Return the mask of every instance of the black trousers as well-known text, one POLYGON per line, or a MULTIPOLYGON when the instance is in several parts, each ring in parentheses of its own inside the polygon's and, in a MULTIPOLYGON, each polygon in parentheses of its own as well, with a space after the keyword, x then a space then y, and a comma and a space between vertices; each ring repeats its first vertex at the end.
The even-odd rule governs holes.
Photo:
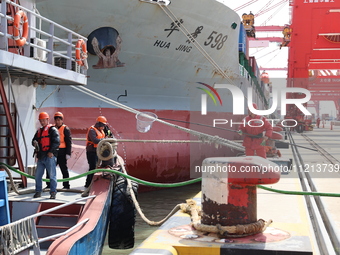
MULTIPOLYGON (((98 159, 96 151, 87 151, 86 153, 87 159, 89 166, 89 171, 97 168, 97 165, 98 159)), ((93 177, 94 174, 88 174, 86 180, 85 187, 89 187, 90 183, 91 184, 93 177)))

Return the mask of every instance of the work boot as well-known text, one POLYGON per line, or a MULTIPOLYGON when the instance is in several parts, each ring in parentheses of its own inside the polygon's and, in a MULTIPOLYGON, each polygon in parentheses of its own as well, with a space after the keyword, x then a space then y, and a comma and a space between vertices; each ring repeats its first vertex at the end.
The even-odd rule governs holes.
POLYGON ((81 195, 81 197, 85 197, 89 196, 89 193, 90 189, 86 189, 81 195))
POLYGON ((56 197, 56 192, 51 192, 50 195, 50 199, 55 199, 56 197))
POLYGON ((41 197, 41 192, 36 192, 33 197, 33 198, 37 198, 41 197))

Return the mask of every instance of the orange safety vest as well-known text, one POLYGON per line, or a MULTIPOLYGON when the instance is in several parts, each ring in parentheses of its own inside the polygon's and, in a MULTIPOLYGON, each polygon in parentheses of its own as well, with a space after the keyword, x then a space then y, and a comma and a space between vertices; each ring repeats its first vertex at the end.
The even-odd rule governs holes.
POLYGON ((50 139, 49 130, 52 125, 50 124, 48 124, 48 125, 40 129, 38 133, 38 138, 39 142, 41 145, 42 151, 48 151, 50 148, 50 139))
POLYGON ((64 131, 64 130, 66 126, 65 124, 61 124, 63 125, 59 127, 58 130, 60 138, 60 143, 59 148, 66 148, 65 138, 64 131))
POLYGON ((94 143, 95 142, 90 141, 88 136, 89 134, 90 129, 94 129, 96 133, 96 138, 99 139, 105 138, 105 133, 103 131, 99 130, 93 126, 92 126, 88 129, 86 139, 87 139, 86 143, 86 147, 87 146, 91 144, 93 144, 94 148, 95 148, 99 145, 94 143))

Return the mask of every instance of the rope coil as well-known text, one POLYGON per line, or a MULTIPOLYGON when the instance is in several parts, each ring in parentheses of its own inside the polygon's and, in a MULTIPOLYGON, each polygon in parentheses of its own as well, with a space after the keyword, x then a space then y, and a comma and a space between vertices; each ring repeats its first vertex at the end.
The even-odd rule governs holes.
POLYGON ((117 140, 114 138, 108 138, 110 139, 106 139, 102 140, 99 142, 96 150, 98 158, 99 159, 103 161, 107 161, 117 156, 117 140))
POLYGON ((201 213, 202 215, 201 207, 197 205, 193 199, 188 199, 186 202, 180 205, 181 212, 187 213, 191 215, 192 225, 195 229, 199 231, 218 234, 222 237, 232 237, 236 238, 239 237, 243 237, 257 234, 262 232, 273 222, 270 220, 267 222, 262 219, 260 219, 254 223, 246 224, 241 225, 241 224, 236 225, 232 226, 222 226, 219 224, 215 225, 217 226, 201 224, 201 213))

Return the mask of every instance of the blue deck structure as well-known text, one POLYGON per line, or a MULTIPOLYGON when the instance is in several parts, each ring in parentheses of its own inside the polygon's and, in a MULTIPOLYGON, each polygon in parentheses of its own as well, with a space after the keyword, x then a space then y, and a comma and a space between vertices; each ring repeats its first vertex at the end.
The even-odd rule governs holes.
POLYGON ((8 200, 7 187, 6 178, 6 174, 4 171, 0 171, 0 226, 5 225, 10 223, 9 208, 8 200))

